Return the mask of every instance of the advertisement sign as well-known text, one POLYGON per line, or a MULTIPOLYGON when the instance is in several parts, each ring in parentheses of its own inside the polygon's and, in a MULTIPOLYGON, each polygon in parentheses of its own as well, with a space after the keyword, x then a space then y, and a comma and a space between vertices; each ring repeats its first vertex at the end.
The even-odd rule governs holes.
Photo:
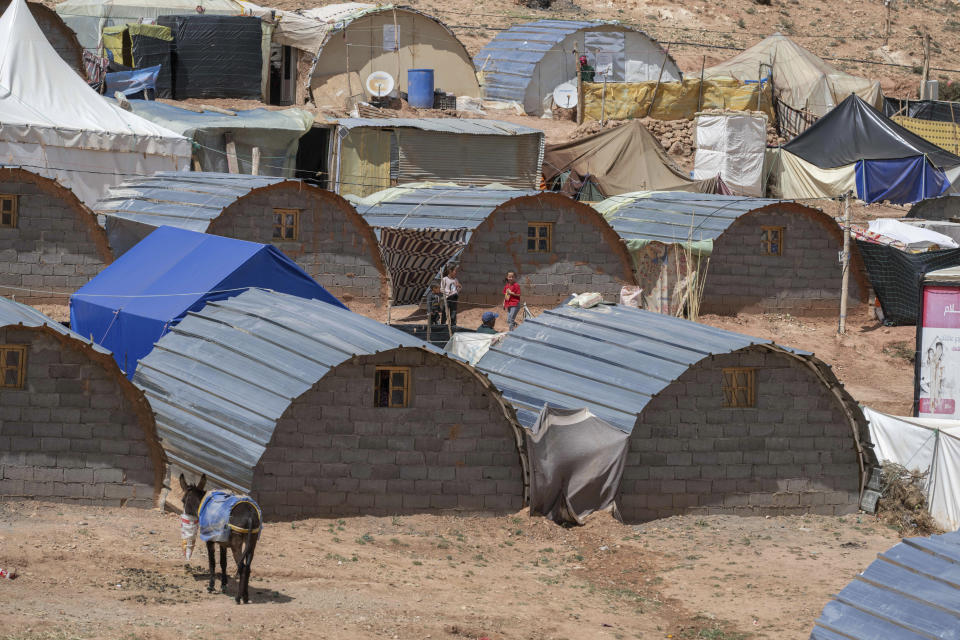
POLYGON ((957 405, 960 398, 960 287, 940 286, 925 286, 923 294, 923 303, 919 358, 919 394, 918 417, 960 418, 957 405))

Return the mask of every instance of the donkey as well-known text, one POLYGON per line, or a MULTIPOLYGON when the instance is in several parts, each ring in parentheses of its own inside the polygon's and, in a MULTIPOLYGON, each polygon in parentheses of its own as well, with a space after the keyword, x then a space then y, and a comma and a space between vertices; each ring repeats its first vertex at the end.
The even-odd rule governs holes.
POLYGON ((206 543, 209 562, 210 578, 207 592, 214 592, 216 569, 214 553, 214 542, 220 547, 221 591, 225 593, 228 581, 226 572, 227 564, 227 546, 232 550, 237 569, 239 584, 235 603, 249 603, 248 586, 252 561, 262 525, 259 507, 248 496, 239 497, 217 491, 208 494, 205 490, 206 477, 204 473, 196 485, 189 484, 182 473, 179 478, 180 484, 184 492, 183 505, 185 515, 200 519, 200 536, 206 543), (218 529, 211 531, 211 525, 206 518, 208 506, 219 500, 229 511, 229 521, 223 523, 218 529))

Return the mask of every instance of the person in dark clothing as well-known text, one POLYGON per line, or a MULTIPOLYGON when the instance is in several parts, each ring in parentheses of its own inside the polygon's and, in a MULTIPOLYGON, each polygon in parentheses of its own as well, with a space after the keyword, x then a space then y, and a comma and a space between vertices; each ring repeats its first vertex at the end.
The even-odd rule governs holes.
POLYGON ((580 66, 580 77, 583 82, 594 82, 595 72, 593 67, 588 64, 587 56, 580 56, 579 60, 580 66))
POLYGON ((427 305, 428 321, 430 325, 434 325, 441 324, 441 312, 443 308, 443 299, 439 282, 433 282, 430 287, 430 291, 427 296, 427 305))
POLYGON ((483 313, 481 326, 477 329, 476 333, 495 334, 499 333, 495 328, 495 323, 500 314, 494 312, 488 311, 483 313))

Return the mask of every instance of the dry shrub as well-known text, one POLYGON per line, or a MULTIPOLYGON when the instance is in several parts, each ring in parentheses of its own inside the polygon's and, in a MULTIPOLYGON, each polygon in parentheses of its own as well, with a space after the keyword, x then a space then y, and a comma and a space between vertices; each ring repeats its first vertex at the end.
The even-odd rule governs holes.
POLYGON ((943 532, 927 510, 927 499, 922 489, 928 472, 920 473, 890 462, 884 462, 882 469, 882 484, 884 491, 878 502, 877 513, 880 521, 894 528, 903 535, 928 535, 943 532))

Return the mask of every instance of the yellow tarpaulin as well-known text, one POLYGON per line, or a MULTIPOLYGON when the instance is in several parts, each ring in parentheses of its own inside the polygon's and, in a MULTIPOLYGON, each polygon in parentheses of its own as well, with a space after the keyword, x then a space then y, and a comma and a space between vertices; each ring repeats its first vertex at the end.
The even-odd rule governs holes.
POLYGON ((363 197, 390 187, 390 165, 391 131, 374 128, 359 127, 353 129, 344 137, 340 146, 339 191, 342 196, 350 194, 363 197))
POLYGON ((704 80, 701 97, 699 77, 676 82, 661 83, 657 89, 657 82, 624 83, 583 83, 583 106, 585 119, 599 120, 640 118, 646 116, 661 120, 675 120, 692 119, 699 110, 722 109, 745 111, 764 111, 772 122, 774 117, 769 85, 765 85, 762 93, 757 83, 741 85, 738 81, 731 79, 704 80), (650 103, 656 99, 651 109, 650 103))
POLYGON ((936 145, 952 153, 960 155, 960 126, 950 122, 924 120, 903 116, 894 116, 892 120, 915 134, 936 145))

